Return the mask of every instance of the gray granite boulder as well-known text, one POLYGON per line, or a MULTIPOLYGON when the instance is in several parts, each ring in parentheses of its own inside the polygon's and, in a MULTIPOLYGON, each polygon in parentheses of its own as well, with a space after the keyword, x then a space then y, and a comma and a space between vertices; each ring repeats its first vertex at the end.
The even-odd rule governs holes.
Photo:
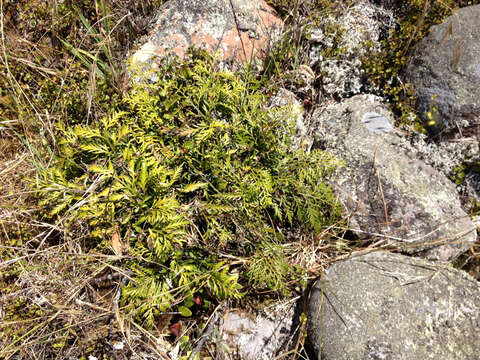
POLYGON ((442 23, 432 27, 430 33, 421 41, 417 45, 405 72, 406 81, 412 83, 416 90, 418 111, 426 123, 433 121, 429 127, 433 135, 443 133, 443 137, 452 138, 474 137, 478 140, 480 136, 480 44, 478 32, 480 28, 480 5, 461 8, 442 23))
POLYGON ((431 28, 431 32, 417 45, 405 72, 405 81, 412 83, 416 90, 418 111, 430 132, 436 139, 436 145, 431 145, 432 149, 425 157, 432 161, 447 174, 452 176, 454 167, 460 164, 472 164, 467 170, 461 190, 467 200, 471 198, 480 201, 480 171, 478 170, 480 162, 480 154, 478 150, 480 141, 480 42, 478 36, 480 25, 480 4, 460 9, 441 24, 431 28))
POLYGON ((395 246, 409 253, 416 253, 435 260, 450 261, 468 249, 476 239, 476 228, 467 214, 463 211, 454 185, 447 177, 417 158, 415 149, 393 129, 393 116, 387 106, 381 103, 379 98, 372 95, 358 95, 339 103, 316 109, 311 120, 314 125, 314 147, 319 147, 343 159, 346 164, 331 177, 332 185, 350 216, 349 228, 355 231, 360 237, 377 237, 382 240, 383 244, 395 246))
POLYGON ((283 23, 271 7, 266 4, 265 0, 258 1, 254 0, 169 0, 160 9, 155 27, 150 33, 147 41, 133 56, 131 60, 133 65, 148 64, 154 68, 158 65, 155 59, 170 54, 175 54, 181 58, 185 56, 187 49, 191 46, 202 48, 212 53, 219 52, 222 64, 229 68, 234 68, 244 61, 254 61, 265 56, 272 42, 278 38, 283 28, 283 23))
POLYGON ((377 252, 334 263, 313 287, 308 306, 308 334, 310 341, 321 360, 363 360, 367 359, 412 360, 440 359, 445 360, 471 360, 480 359, 480 284, 466 273, 417 258, 384 252, 377 252))

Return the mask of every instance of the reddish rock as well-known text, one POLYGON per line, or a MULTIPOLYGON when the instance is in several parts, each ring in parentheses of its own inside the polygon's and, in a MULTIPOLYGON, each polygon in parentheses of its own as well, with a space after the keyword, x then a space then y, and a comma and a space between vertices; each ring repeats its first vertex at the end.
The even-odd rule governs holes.
POLYGON ((263 58, 273 42, 278 39, 284 24, 271 7, 266 4, 265 0, 170 0, 160 8, 155 27, 149 34, 147 43, 142 46, 133 56, 133 63, 150 63, 155 67, 154 55, 162 57, 171 52, 183 58, 189 46, 193 45, 207 50, 211 53, 218 51, 222 62, 231 68, 235 68, 245 60, 249 61, 263 58))

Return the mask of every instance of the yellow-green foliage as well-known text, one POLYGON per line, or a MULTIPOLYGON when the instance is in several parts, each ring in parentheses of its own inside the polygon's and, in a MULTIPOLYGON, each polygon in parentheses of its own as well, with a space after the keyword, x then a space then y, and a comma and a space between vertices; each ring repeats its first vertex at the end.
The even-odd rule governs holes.
MULTIPOLYGON (((480 173, 480 162, 476 161, 464 161, 454 167, 452 172, 450 175, 450 179, 457 185, 464 185, 467 175, 473 173, 480 173)), ((472 197, 470 200, 470 212, 472 215, 476 215, 480 214, 480 203, 472 197)))
POLYGON ((43 197, 41 205, 50 209, 50 216, 61 220, 70 232, 87 225, 81 234, 105 249, 113 236, 119 236, 130 249, 126 265, 137 274, 124 290, 124 302, 139 311, 150 324, 155 313, 165 311, 179 303, 188 308, 195 292, 219 299, 241 297, 242 284, 248 283, 285 292, 287 280, 296 276, 293 268, 287 264, 281 246, 287 230, 319 232, 338 218, 340 209, 331 190, 322 181, 322 177, 334 167, 335 161, 323 152, 289 151, 289 142, 292 135, 292 124, 286 124, 282 114, 265 110, 266 97, 256 90, 257 82, 247 74, 243 78, 228 72, 215 71, 212 58, 202 53, 194 53, 191 60, 180 63, 166 61, 158 73, 159 83, 136 85, 110 115, 93 124, 60 127, 57 157, 53 166, 41 173, 38 184, 43 197))
MULTIPOLYGON (((16 297, 7 302, 3 305, 2 323, 0 326, 0 355, 4 355, 3 351, 6 350, 6 345, 3 341, 10 338, 15 343, 20 343, 25 339, 25 335, 42 321, 45 315, 45 311, 40 306, 33 304, 25 298, 21 297, 16 297)), ((12 286, 7 286, 0 281, 0 286, 3 296, 8 295, 12 286)))

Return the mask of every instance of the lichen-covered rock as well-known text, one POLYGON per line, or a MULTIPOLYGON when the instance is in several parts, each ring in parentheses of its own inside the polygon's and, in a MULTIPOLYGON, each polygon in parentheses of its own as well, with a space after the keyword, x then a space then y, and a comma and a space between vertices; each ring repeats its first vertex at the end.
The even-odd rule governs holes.
POLYGON ((229 351, 225 351, 225 348, 218 349, 222 357, 226 359, 259 360, 270 360, 283 351, 292 346, 292 335, 295 311, 295 302, 288 301, 283 303, 278 303, 257 313, 237 310, 228 312, 223 318, 220 328, 221 337, 229 351))
POLYGON ((263 58, 274 40, 277 39, 283 28, 283 22, 275 13, 273 9, 263 0, 259 1, 251 0, 170 0, 161 7, 155 27, 150 33, 148 40, 132 57, 132 64, 151 64, 155 68, 155 59, 172 53, 183 59, 189 46, 200 47, 212 53, 218 51, 223 64, 230 68, 236 67, 244 61, 250 61, 263 58))
MULTIPOLYGON (((413 84, 417 93, 417 109, 431 135, 435 136, 437 143, 430 145, 432 151, 426 153, 426 158, 451 176, 454 167, 460 164, 475 164, 480 162, 479 144, 480 140, 480 43, 478 39, 478 30, 480 26, 480 4, 460 9, 441 24, 432 27, 431 32, 417 45, 405 73, 405 80, 413 84)), ((463 174, 462 191, 466 198, 480 199, 480 172, 474 170, 477 166, 473 166, 463 174)))
POLYGON ((385 243, 394 245, 409 253, 417 253, 430 259, 450 261, 468 249, 476 238, 476 230, 468 215, 463 211, 454 185, 447 177, 417 158, 416 150, 401 136, 392 130, 393 116, 389 109, 374 95, 358 95, 339 103, 316 109, 312 116, 315 129, 314 146, 327 150, 345 161, 345 166, 339 169, 332 178, 331 183, 351 217, 349 227, 362 237, 368 236, 372 237, 379 236, 385 243))
POLYGON ((372 48, 379 49, 381 35, 393 27, 396 22, 392 12, 373 4, 367 0, 357 0, 346 5, 339 3, 335 10, 331 10, 319 23, 309 29, 309 36, 311 45, 309 57, 311 66, 318 68, 321 75, 322 89, 328 95, 347 96, 359 93, 363 84, 364 71, 362 67, 362 57, 366 55, 367 50, 365 44, 366 40, 371 42, 372 48))
POLYGON ((418 151, 417 157, 429 165, 440 171, 449 178, 458 179, 463 176, 457 187, 457 192, 461 194, 462 202, 466 207, 470 206, 470 199, 480 201, 480 173, 470 169, 464 170, 463 166, 458 164, 465 164, 474 163, 478 158, 480 153, 477 139, 470 137, 465 137, 457 140, 453 139, 440 141, 432 141, 426 135, 420 134, 412 134, 411 143, 414 148, 418 151))
POLYGON ((291 138, 291 149, 296 150, 301 148, 305 150, 310 149, 312 140, 307 133, 307 127, 305 123, 305 111, 302 105, 294 93, 281 87, 276 94, 269 99, 268 107, 275 116, 279 116, 286 125, 295 125, 295 133, 291 138))
POLYGON ((478 140, 480 136, 480 41, 478 41, 478 31, 480 27, 480 4, 460 9, 442 23, 432 27, 430 32, 416 47, 405 73, 406 80, 415 86, 417 98, 417 107, 421 116, 433 134, 437 135, 442 131, 444 139, 474 137, 478 140))
POLYGON ((308 336, 319 358, 326 360, 362 360, 366 359, 413 360, 440 359, 447 360, 471 360, 480 358, 480 286, 477 281, 463 272, 420 259, 384 252, 376 252, 336 263, 331 266, 313 288, 308 306, 308 336))

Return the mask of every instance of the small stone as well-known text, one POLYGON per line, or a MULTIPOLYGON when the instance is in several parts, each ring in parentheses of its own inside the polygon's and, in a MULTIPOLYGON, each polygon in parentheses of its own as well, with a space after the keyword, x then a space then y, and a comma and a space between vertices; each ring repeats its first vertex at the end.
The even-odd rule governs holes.
POLYGON ((228 312, 224 317, 220 329, 224 343, 230 350, 229 354, 223 353, 221 359, 225 359, 238 358, 244 360, 272 360, 279 352, 284 351, 290 346, 294 345, 288 341, 292 339, 291 334, 293 330, 293 321, 295 306, 295 302, 290 301, 288 302, 280 302, 266 308, 255 313, 237 310, 228 312))
POLYGON ((123 342, 118 342, 113 344, 113 349, 116 350, 123 350, 125 345, 123 342))
POLYGON ((392 125, 387 118, 375 112, 367 112, 362 116, 362 121, 365 125, 368 130, 374 133, 379 134, 387 133, 393 130, 393 126, 392 125))

